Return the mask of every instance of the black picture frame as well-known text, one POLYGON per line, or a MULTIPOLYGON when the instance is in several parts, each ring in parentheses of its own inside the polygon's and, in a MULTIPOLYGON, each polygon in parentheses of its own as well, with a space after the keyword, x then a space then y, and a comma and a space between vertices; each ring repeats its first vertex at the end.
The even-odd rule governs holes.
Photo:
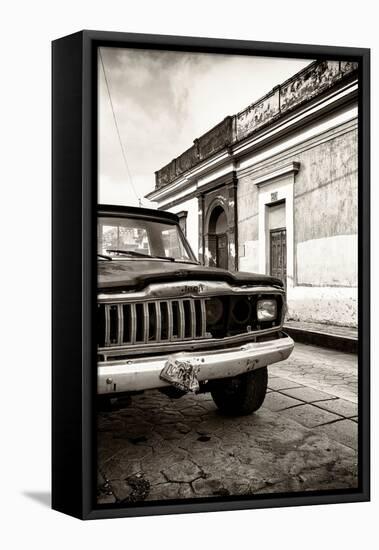
POLYGON ((370 49, 172 36, 121 33, 85 30, 54 41, 52 45, 52 93, 53 99, 52 148, 53 166, 52 170, 53 256, 52 401, 52 508, 81 519, 89 519, 181 513, 367 501, 370 497, 370 206, 370 49), (358 220, 359 310, 359 385, 359 485, 358 489, 286 494, 258 495, 246 498, 222 497, 181 502, 172 501, 130 506, 95 506, 96 490, 94 400, 96 389, 96 352, 93 315, 96 298, 96 258, 97 152, 97 52, 98 46, 128 47, 231 54, 274 56, 319 59, 353 60, 359 63, 359 209, 358 220))

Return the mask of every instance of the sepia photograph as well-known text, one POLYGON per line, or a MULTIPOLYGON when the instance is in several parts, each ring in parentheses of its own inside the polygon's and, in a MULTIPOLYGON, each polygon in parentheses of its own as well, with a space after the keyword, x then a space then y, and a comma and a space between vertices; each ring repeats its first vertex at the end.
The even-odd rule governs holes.
POLYGON ((359 488, 358 433, 358 238, 359 64, 348 60, 320 59, 101 46, 97 50, 98 183, 97 190, 97 404, 96 433, 97 506, 123 506, 159 502, 192 502, 206 499, 325 493, 359 488))

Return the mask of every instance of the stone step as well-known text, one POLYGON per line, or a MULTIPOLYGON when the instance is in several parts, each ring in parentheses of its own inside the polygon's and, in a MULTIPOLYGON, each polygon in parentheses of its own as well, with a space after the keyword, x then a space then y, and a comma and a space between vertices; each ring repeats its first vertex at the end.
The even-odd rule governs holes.
POLYGON ((284 324, 284 329, 296 342, 323 347, 354 354, 358 354, 358 329, 353 327, 345 327, 319 323, 315 323, 295 321, 287 321, 284 324))

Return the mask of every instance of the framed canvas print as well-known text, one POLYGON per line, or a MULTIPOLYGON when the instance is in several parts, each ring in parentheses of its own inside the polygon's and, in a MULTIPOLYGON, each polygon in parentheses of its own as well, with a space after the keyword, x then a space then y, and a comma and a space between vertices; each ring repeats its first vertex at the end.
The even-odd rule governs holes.
POLYGON ((84 519, 361 501, 369 500, 369 49, 84 31, 53 41, 53 488, 53 509, 84 519))

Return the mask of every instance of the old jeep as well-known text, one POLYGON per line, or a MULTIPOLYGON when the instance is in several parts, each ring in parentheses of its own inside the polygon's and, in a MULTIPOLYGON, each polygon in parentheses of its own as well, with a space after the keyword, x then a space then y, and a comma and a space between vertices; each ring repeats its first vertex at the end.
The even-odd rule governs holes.
POLYGON ((282 281, 272 277, 250 273, 235 272, 199 265, 179 225, 177 216, 171 213, 147 209, 104 205, 98 209, 98 296, 97 309, 98 353, 98 394, 101 399, 123 397, 149 389, 157 389, 177 398, 188 392, 210 392, 218 408, 226 414, 244 415, 257 410, 263 403, 267 388, 267 365, 286 359, 291 354, 294 344, 292 339, 281 330, 287 305, 282 281))

